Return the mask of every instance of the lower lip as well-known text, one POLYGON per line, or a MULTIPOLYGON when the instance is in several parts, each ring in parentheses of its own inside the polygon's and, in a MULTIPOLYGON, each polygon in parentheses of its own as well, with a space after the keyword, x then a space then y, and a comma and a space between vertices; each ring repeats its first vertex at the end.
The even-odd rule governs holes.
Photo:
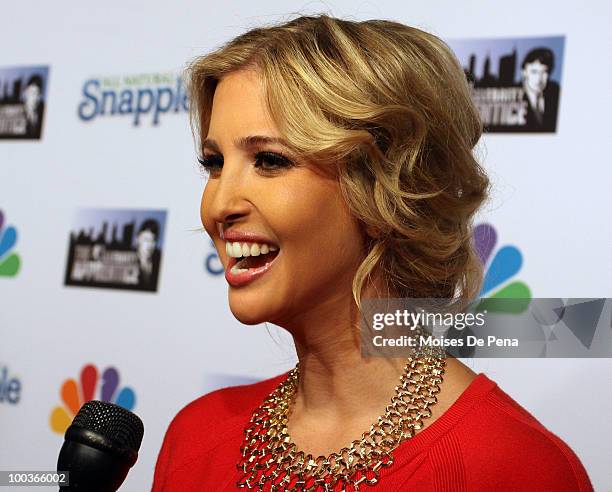
POLYGON ((232 287, 240 287, 248 284, 259 278, 268 272, 277 259, 280 254, 280 251, 272 261, 260 267, 254 268, 250 268, 247 272, 235 273, 231 271, 232 267, 238 262, 238 258, 229 257, 229 261, 225 271, 225 278, 232 287))

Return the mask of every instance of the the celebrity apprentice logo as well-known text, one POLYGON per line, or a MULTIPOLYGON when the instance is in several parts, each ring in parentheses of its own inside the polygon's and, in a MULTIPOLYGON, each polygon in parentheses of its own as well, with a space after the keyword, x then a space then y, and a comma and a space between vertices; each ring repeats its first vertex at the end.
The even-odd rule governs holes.
POLYGON ((20 268, 21 261, 19 255, 14 250, 17 240, 17 230, 13 225, 4 225, 4 215, 1 209, 0 211, 0 277, 12 277, 16 276, 20 268))
POLYGON ((130 117, 133 126, 138 126, 145 120, 155 126, 159 124, 162 117, 168 114, 184 112, 188 111, 188 97, 184 87, 181 75, 173 72, 159 72, 157 73, 104 77, 88 79, 83 85, 82 92, 82 100, 78 106, 78 115, 81 120, 89 122, 101 117, 130 117))
POLYGON ((49 73, 49 66, 45 65, 37 66, 22 66, 0 67, 0 139, 16 139, 39 140, 42 133, 49 73))
POLYGON ((166 210, 134 209, 84 209, 77 210, 69 240, 68 256, 65 277, 65 285, 70 286, 108 288, 157 292, 161 263, 166 217, 166 210))
POLYGON ((532 37, 465 39, 449 40, 450 45, 463 66, 471 91, 472 98, 487 132, 556 133, 562 82, 561 77, 564 54, 565 36, 548 36, 546 37, 532 37))
POLYGON ((60 392, 63 405, 55 407, 50 414, 50 426, 53 431, 60 434, 64 433, 83 404, 94 399, 111 402, 130 410, 135 407, 136 397, 134 390, 129 387, 120 388, 120 378, 118 370, 113 367, 106 368, 100 375, 96 365, 88 364, 81 369, 79 380, 71 378, 64 381, 61 387, 60 392))

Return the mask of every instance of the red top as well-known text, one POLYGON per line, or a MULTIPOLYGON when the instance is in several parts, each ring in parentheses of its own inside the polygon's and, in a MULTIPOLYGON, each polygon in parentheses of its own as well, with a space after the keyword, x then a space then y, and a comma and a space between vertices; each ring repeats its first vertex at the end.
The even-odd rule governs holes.
MULTIPOLYGON (((421 492, 502 491, 594 491, 590 481, 579 459, 561 439, 548 430, 481 372, 446 412, 416 435, 400 444, 393 453, 395 460, 391 466, 382 468, 379 481, 375 486, 362 486, 362 491, 393 492, 408 490, 421 492)), ((287 373, 253 384, 221 389, 198 398, 179 412, 169 426, 157 461, 152 492, 217 491, 237 491, 236 481, 241 477, 236 465, 241 460, 240 449, 245 429, 253 411, 263 400, 286 377, 287 373)))

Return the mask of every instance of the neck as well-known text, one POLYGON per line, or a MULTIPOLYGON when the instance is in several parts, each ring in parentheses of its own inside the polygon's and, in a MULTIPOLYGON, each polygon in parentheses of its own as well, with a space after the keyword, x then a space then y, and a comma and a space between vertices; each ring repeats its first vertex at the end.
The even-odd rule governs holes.
MULTIPOLYGON (((313 416, 322 415, 339 419, 355 415, 356 411, 378 414, 388 403, 400 378, 406 360, 377 357, 362 358, 360 348, 359 313, 351 292, 348 288, 345 293, 325 297, 327 301, 312 308, 301 312, 298 320, 294 320, 287 329, 292 333, 300 365, 300 378, 294 408, 294 412, 304 412, 313 416)), ((373 285, 364 291, 363 298, 373 297, 383 289, 373 285)))

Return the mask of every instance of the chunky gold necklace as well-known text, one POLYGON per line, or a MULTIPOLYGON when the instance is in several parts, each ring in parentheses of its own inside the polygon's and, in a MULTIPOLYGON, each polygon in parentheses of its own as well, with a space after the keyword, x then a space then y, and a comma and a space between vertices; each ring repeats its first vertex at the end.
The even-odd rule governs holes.
POLYGON ((395 394, 385 412, 360 438, 341 450, 326 457, 322 456, 316 457, 298 450, 288 434, 287 425, 290 404, 296 394, 299 380, 299 363, 254 412, 245 432, 245 437, 241 448, 242 458, 237 467, 243 473, 236 486, 259 491, 290 491, 341 492, 358 491, 361 485, 373 485, 378 482, 380 469, 391 465, 394 459, 392 453, 402 441, 411 437, 422 427, 422 420, 431 416, 430 407, 436 403, 444 370, 445 360, 443 351, 436 351, 435 355, 408 359, 395 394))

